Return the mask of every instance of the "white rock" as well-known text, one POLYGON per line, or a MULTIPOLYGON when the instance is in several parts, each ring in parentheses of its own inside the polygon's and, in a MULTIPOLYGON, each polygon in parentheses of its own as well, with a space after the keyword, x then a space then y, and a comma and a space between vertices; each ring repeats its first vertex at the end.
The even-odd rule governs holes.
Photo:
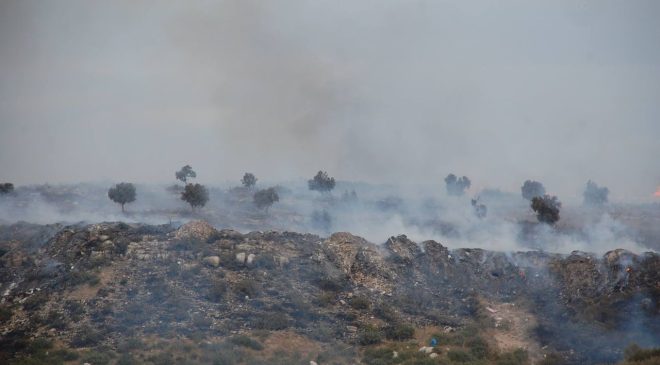
POLYGON ((429 354, 433 352, 433 347, 424 346, 419 349, 419 352, 423 352, 427 354, 429 354))
POLYGON ((428 356, 431 358, 434 358, 438 357, 438 354, 436 353, 432 353, 428 356))
POLYGON ((250 265, 252 264, 256 256, 253 254, 249 254, 247 257, 247 264, 250 265))
POLYGON ((220 260, 219 256, 206 256, 208 257, 204 257, 203 260, 204 264, 209 265, 207 266, 218 267, 220 264, 220 260))
POLYGON ((241 252, 236 254, 236 261, 241 264, 244 264, 246 260, 246 254, 245 252, 241 252))

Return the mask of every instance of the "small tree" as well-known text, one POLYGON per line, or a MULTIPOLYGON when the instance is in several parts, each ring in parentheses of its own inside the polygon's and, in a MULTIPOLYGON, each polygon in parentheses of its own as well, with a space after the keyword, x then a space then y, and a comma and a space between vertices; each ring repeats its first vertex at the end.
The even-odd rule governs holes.
POLYGON ((526 180, 521 188, 522 197, 527 200, 531 201, 535 197, 542 197, 546 191, 542 183, 536 181, 526 180))
POLYGON ((323 171, 319 171, 314 177, 314 178, 308 181, 308 186, 310 190, 315 190, 321 192, 329 192, 334 189, 336 183, 334 178, 328 176, 327 172, 323 171))
POLYGON ((242 185, 246 188, 251 189, 255 186, 258 179, 256 178, 254 174, 250 173, 245 173, 241 181, 242 185))
POLYGON ((192 168, 190 165, 185 165, 178 171, 175 174, 176 179, 177 179, 183 182, 183 183, 187 183, 187 180, 191 178, 196 178, 196 173, 192 168))
POLYGON ((607 187, 600 187, 593 181, 589 180, 586 185, 585 190, 583 194, 584 200, 584 205, 598 206, 602 205, 608 202, 608 198, 609 190, 607 187))
POLYGON ((122 182, 109 189, 108 193, 108 197, 113 201, 121 205, 122 212, 125 212, 124 205, 131 202, 135 201, 136 197, 136 189, 132 183, 126 183, 122 182))
POLYGON ((279 196, 274 186, 269 188, 260 190, 255 193, 253 197, 254 203, 259 209, 264 209, 267 211, 274 203, 279 201, 279 196))
POLYGON ((197 207, 203 207, 207 203, 209 199, 209 195, 206 187, 198 183, 194 184, 190 183, 186 185, 184 190, 181 194, 181 199, 185 201, 190 204, 193 211, 197 207))
POLYGON ((11 193, 14 189, 14 185, 11 183, 0 183, 0 194, 7 194, 11 193))
POLYGON ((473 207, 475 214, 478 218, 485 218, 487 214, 487 207, 484 203, 479 203, 479 198, 478 198, 470 200, 473 207))
POLYGON ((556 196, 550 196, 546 194, 541 197, 536 197, 532 198, 531 203, 531 207, 535 213, 536 212, 538 221, 543 223, 552 224, 556 223, 560 218, 559 211, 560 213, 561 203, 556 196))
POLYGON ((446 184, 447 193, 450 195, 459 196, 464 194, 465 190, 471 186, 471 182, 469 178, 465 176, 458 178, 453 174, 449 174, 444 180, 446 184))

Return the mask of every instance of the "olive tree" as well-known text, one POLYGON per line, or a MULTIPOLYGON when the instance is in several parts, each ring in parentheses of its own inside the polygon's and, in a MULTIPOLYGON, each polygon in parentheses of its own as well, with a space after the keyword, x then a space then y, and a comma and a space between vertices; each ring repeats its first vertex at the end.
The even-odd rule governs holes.
POLYGON ((196 173, 192 168, 190 165, 185 165, 178 171, 175 174, 176 179, 182 181, 183 183, 187 183, 187 180, 191 178, 196 178, 196 173))
POLYGON ((258 179, 256 178, 254 174, 250 173, 245 173, 241 181, 242 185, 247 189, 251 189, 255 186, 258 179))
POLYGON ((560 218, 559 211, 560 213, 561 203, 556 196, 550 196, 546 194, 540 197, 536 197, 532 198, 531 203, 531 207, 534 212, 536 212, 538 221, 543 223, 552 224, 556 223, 560 218))
POLYGON ((256 192, 253 197, 253 201, 257 208, 262 209, 268 210, 274 203, 279 201, 279 196, 274 186, 267 189, 263 189, 256 192))
POLYGON ((321 192, 329 192, 334 189, 336 183, 334 178, 329 176, 326 171, 319 171, 312 179, 308 180, 308 186, 310 190, 315 190, 321 192))
POLYGON ((181 194, 181 199, 191 205, 193 212, 196 207, 203 207, 207 203, 209 199, 209 195, 208 191, 204 185, 190 183, 186 185, 184 190, 181 194))
POLYGON ((542 183, 538 182, 539 181, 526 180, 521 188, 522 197, 527 200, 531 201, 535 197, 542 197, 546 191, 542 183))
POLYGON ((598 206, 602 205, 608 202, 608 198, 609 190, 607 187, 600 187, 593 181, 589 180, 586 185, 585 190, 583 194, 584 200, 584 205, 598 206))
POLYGON ((453 174, 449 174, 444 180, 446 184, 447 193, 450 195, 459 196, 464 194, 465 190, 471 186, 471 182, 469 178, 465 176, 459 178, 453 174))
POLYGON ((122 212, 126 211, 124 207, 126 203, 132 202, 136 200, 136 191, 135 186, 131 183, 127 183, 123 182, 111 187, 108 191, 108 197, 113 201, 121 205, 122 212))
POLYGON ((7 194, 11 193, 14 189, 14 185, 11 183, 0 183, 0 194, 7 194))

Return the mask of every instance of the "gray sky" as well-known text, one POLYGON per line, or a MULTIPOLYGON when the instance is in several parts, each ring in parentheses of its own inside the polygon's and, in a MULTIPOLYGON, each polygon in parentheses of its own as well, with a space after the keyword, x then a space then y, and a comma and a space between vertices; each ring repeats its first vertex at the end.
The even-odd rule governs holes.
POLYGON ((531 178, 543 181, 549 191, 564 197, 577 197, 588 178, 610 187, 613 199, 650 200, 660 181, 660 1, 335 1, 48 1, 0 0, 0 179, 17 183, 95 181, 108 179, 144 182, 174 181, 174 170, 187 163, 193 164, 202 182, 237 181, 245 170, 269 180, 310 177, 320 168, 339 178, 401 184, 435 180, 442 187, 442 178, 449 172, 472 177, 474 191, 490 186, 517 192, 523 180, 531 178))

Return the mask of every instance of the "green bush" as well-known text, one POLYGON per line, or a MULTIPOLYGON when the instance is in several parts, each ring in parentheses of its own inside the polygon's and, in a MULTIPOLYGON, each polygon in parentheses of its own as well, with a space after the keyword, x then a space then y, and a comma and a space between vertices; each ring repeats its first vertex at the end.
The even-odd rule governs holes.
POLYGON ((447 354, 448 358, 453 362, 469 362, 473 360, 473 358, 469 353, 462 350, 451 350, 447 352, 447 354))
POLYGON ((275 313, 265 314, 257 316, 253 323, 253 327, 257 329, 272 330, 281 330, 285 329, 289 327, 289 321, 287 317, 284 313, 276 312, 275 313))
POLYGON ((523 365, 527 364, 529 359, 527 351, 522 349, 518 349, 511 352, 504 353, 498 356, 498 358, 495 364, 498 365, 523 365))
POLYGON ((370 305, 369 299, 367 297, 363 296, 355 296, 349 300, 349 303, 351 307, 357 310, 364 310, 369 309, 370 305))
POLYGON ((399 323, 393 323, 385 328, 385 336, 387 339, 399 341, 405 340, 413 338, 415 331, 414 327, 405 324, 399 323))
POLYGON ((12 318, 13 314, 13 310, 11 307, 7 306, 0 306, 0 322, 4 322, 8 321, 12 318))
POLYGON ((466 343, 466 345, 469 349, 470 354, 474 357, 478 359, 483 359, 488 356, 490 352, 489 347, 486 341, 485 341, 480 337, 476 337, 469 339, 466 343))
POLYGON ((382 341, 382 335, 379 329, 373 326, 369 325, 362 327, 358 333, 358 343, 363 346, 377 344, 382 341))
POLYGON ((227 290, 227 284, 223 281, 215 279, 212 283, 208 293, 208 299, 214 302, 218 302, 222 301, 227 290))
POLYGON ((247 278, 236 283, 234 287, 234 291, 239 295, 247 296, 252 297, 256 296, 258 292, 258 285, 253 279, 247 278))
POLYGON ((99 343, 103 338, 102 334, 98 331, 88 326, 83 326, 78 332, 71 340, 71 344, 76 347, 87 347, 95 345, 99 343))
POLYGON ((633 362, 639 362, 646 361, 652 359, 657 360, 660 364, 660 348, 648 349, 644 349, 635 344, 632 344, 625 349, 624 354, 626 361, 633 362))

